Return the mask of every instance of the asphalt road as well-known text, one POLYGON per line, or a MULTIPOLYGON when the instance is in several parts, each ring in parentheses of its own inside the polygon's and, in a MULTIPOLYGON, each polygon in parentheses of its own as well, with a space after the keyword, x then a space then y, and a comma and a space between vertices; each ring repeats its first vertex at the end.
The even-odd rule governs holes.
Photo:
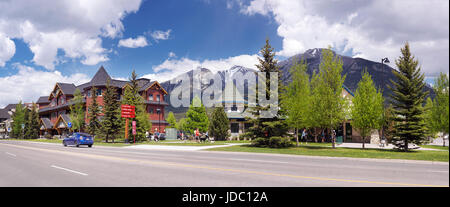
POLYGON ((338 158, 247 153, 198 151, 156 150, 95 146, 91 148, 83 147, 64 147, 58 144, 22 142, 0 140, 0 186, 132 186, 163 187, 170 186, 189 187, 232 186, 236 187, 245 186, 294 186, 298 187, 309 186, 401 186, 407 187, 414 186, 449 186, 449 163, 435 162, 338 158))

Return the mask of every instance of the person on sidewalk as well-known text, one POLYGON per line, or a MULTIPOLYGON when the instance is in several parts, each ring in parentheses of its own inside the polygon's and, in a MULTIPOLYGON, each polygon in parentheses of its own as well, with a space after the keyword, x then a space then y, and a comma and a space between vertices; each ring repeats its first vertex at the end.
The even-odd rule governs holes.
POLYGON ((307 145, 307 135, 306 128, 305 128, 302 133, 302 140, 304 140, 307 145))

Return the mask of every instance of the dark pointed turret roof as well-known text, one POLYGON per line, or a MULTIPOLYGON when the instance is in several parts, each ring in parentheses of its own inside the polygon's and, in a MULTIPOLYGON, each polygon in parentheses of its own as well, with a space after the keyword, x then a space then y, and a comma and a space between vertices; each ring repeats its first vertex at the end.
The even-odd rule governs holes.
POLYGON ((102 65, 92 79, 90 83, 95 86, 96 85, 106 85, 107 81, 107 80, 111 80, 111 78, 104 68, 102 65))

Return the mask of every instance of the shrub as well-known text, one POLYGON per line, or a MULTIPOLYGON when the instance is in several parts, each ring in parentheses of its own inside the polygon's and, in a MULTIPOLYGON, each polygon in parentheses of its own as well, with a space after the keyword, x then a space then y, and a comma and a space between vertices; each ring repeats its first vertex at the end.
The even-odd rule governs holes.
POLYGON ((291 143, 291 138, 287 137, 288 138, 278 137, 271 137, 269 140, 269 147, 274 148, 287 148, 293 146, 292 141, 291 143))
POLYGON ((264 147, 268 145, 269 143, 268 144, 268 139, 264 138, 255 138, 257 139, 253 139, 251 142, 251 146, 260 147, 264 147))

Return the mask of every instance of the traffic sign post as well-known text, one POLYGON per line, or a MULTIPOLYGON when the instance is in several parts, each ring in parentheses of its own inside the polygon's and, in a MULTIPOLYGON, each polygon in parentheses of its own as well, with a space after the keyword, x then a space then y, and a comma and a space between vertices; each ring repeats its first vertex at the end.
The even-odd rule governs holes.
MULTIPOLYGON (((135 106, 129 105, 121 105, 121 117, 126 118, 125 129, 125 139, 128 140, 128 118, 135 118, 135 106)), ((135 122, 134 120, 133 122, 135 122)))
POLYGON ((132 121, 132 129, 133 139, 134 137, 133 143, 135 143, 136 128, 136 121, 132 121))

